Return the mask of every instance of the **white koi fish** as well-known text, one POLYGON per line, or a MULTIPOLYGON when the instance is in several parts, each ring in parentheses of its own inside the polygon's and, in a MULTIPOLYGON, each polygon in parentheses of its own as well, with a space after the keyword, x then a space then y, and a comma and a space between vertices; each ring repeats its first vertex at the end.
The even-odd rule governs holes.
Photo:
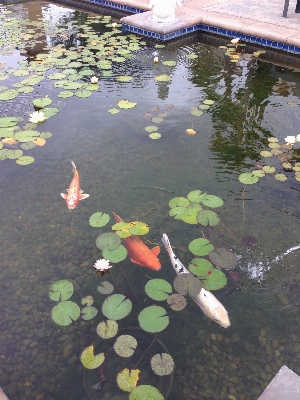
MULTIPOLYGON (((206 290, 207 289, 202 288, 200 292, 192 298, 199 306, 207 317, 211 319, 223 327, 226 328, 230 326, 230 323, 227 311, 224 307, 211 292, 206 290)), ((171 246, 167 235, 163 233, 162 242, 168 253, 173 267, 177 275, 185 273, 191 274, 184 266, 174 253, 171 246)))

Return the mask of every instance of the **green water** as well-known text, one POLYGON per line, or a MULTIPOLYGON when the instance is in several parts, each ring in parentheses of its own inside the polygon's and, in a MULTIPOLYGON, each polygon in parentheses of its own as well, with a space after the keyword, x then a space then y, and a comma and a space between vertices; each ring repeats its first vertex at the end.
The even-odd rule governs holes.
MULTIPOLYGON (((25 152, 35 158, 35 162, 27 166, 17 165, 14 160, 0 161, 0 247, 1 251, 0 266, 0 385, 11 400, 128 399, 112 382, 96 391, 90 387, 100 379, 91 372, 84 372, 79 357, 83 349, 97 340, 96 325, 103 320, 101 305, 105 297, 96 290, 101 280, 113 277, 119 288, 134 297, 133 310, 130 318, 119 321, 120 328, 138 327, 137 316, 144 305, 157 304, 145 295, 143 287, 150 278, 163 278, 172 283, 175 274, 163 247, 159 256, 163 268, 158 272, 138 266, 127 259, 102 278, 93 268, 95 261, 103 256, 94 244, 100 230, 91 227, 87 221, 94 212, 117 213, 126 221, 141 220, 151 227, 146 239, 153 245, 159 244, 163 232, 167 233, 178 257, 186 266, 194 256, 188 250, 188 243, 203 234, 217 247, 227 247, 242 257, 235 269, 240 279, 234 280, 227 271, 228 285, 214 294, 228 310, 231 326, 225 330, 209 319, 189 298, 187 308, 180 312, 170 310, 164 301, 171 323, 158 337, 176 361, 170 399, 257 399, 281 366, 286 365, 299 374, 299 345, 299 251, 295 250, 270 266, 270 260, 299 244, 299 184, 289 172, 287 182, 278 182, 271 173, 253 185, 244 185, 237 180, 240 173, 249 171, 259 165, 274 165, 279 173, 283 171, 279 160, 262 158, 259 151, 268 149, 268 137, 275 136, 282 144, 285 137, 299 133, 299 73, 255 58, 235 64, 230 62, 223 49, 199 42, 196 37, 166 44, 164 49, 155 49, 153 41, 142 44, 131 59, 113 65, 111 77, 99 76, 100 89, 87 98, 58 98, 59 91, 50 80, 43 81, 32 93, 19 95, 16 99, 0 102, 0 116, 22 116, 26 121, 33 110, 32 99, 48 95, 60 112, 38 126, 39 131, 53 133, 45 145, 25 152), (222 223, 211 229, 186 224, 169 216, 169 200, 175 196, 184 196, 196 189, 221 197, 225 204, 217 211, 222 223), (91 322, 80 319, 65 328, 55 325, 50 316, 54 303, 48 297, 49 287, 59 279, 69 279, 76 285, 73 300, 79 303, 84 296, 93 295, 99 312, 91 322), (68 210, 60 194, 69 186, 72 176, 71 159, 75 162, 81 177, 81 188, 91 196, 80 203, 75 210, 68 210), (107 112, 124 98, 137 103, 134 108, 112 115, 107 112), (191 115, 191 107, 196 107, 208 98, 215 103, 199 117, 191 115), (144 129, 148 125, 157 125, 161 138, 152 141, 144 129), (155 82, 154 76, 169 73, 171 82, 155 82), (255 236, 256 246, 246 247, 242 237, 255 236), (127 83, 117 82, 118 75, 131 75, 133 80, 127 83), (163 122, 156 124, 150 119, 162 113, 167 114, 163 122), (163 66, 162 60, 175 60, 176 67, 163 66), (153 64, 154 51, 158 52, 159 64, 153 64), (198 133, 192 136, 184 132, 191 127, 198 133), (188 54, 199 55, 194 59, 187 59, 188 54)), ((13 12, 5 18, 41 18, 63 27, 71 20, 86 23, 87 14, 45 2, 28 2, 0 8, 13 12)), ((41 35, 37 44, 29 43, 25 49, 0 58, 4 65, 0 72, 17 67, 19 61, 65 39, 41 35)), ((23 79, 10 75, 8 80, 1 81, 1 85, 9 86, 23 79)), ((166 392, 171 383, 167 376, 159 383, 166 392)), ((111 377, 114 364, 103 369, 107 377, 111 377)), ((98 24, 95 29, 110 30, 98 24)))

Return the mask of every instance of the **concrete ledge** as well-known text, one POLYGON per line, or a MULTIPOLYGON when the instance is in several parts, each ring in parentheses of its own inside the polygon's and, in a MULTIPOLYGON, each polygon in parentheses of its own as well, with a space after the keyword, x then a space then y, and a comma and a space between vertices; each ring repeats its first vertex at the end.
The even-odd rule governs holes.
POLYGON ((1 388, 0 389, 0 400, 9 400, 7 396, 5 394, 1 388))
POLYGON ((300 377, 290 369, 284 365, 279 371, 259 398, 258 400, 300 400, 300 377))

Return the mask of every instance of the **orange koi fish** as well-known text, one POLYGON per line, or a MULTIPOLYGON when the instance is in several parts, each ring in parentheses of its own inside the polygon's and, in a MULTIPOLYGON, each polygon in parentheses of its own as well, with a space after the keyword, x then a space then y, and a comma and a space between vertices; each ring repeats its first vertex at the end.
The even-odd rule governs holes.
MULTIPOLYGON (((132 262, 137 264, 143 266, 147 267, 153 270, 160 270, 161 264, 157 256, 161 250, 159 246, 149 249, 141 239, 135 235, 130 236, 124 239, 124 245, 126 248, 129 256, 132 262)), ((113 214, 117 222, 122 222, 122 219, 114 213, 113 214)))
POLYGON ((61 192, 61 196, 66 200, 67 207, 70 209, 74 209, 78 205, 79 201, 89 197, 89 194, 84 194, 80 188, 80 179, 78 171, 77 171, 75 163, 71 161, 73 167, 74 175, 66 194, 61 192))

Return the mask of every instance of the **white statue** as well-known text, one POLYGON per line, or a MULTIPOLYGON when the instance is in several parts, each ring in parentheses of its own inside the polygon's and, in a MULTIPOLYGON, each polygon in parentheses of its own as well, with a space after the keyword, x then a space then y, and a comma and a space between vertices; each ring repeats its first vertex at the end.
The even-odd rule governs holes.
POLYGON ((176 7, 176 5, 182 6, 181 0, 150 0, 150 1, 149 5, 153 7, 153 18, 154 22, 161 23, 171 23, 175 21, 176 19, 175 13, 176 7))

